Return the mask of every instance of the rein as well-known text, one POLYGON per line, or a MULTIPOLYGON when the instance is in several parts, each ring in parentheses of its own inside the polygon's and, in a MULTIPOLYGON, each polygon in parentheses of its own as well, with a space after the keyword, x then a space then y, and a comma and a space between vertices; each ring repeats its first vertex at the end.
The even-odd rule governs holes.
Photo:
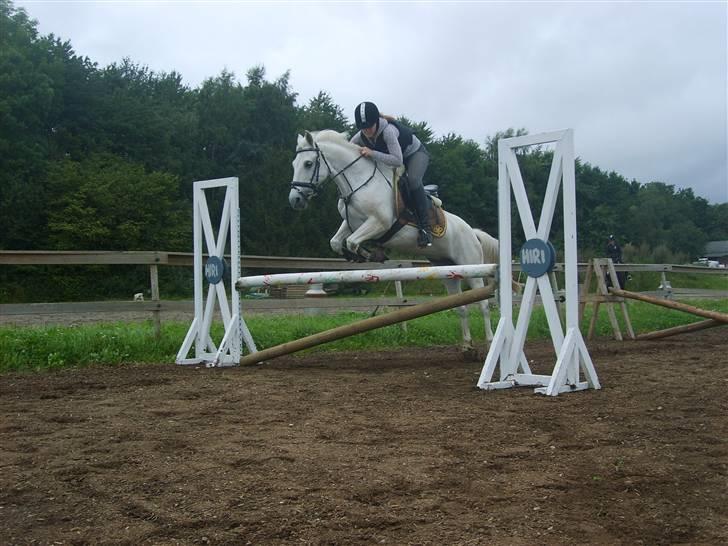
POLYGON ((353 194, 354 191, 344 172, 362 158, 362 155, 356 158, 335 174, 331 175, 322 183, 319 181, 321 158, 330 172, 334 172, 322 151, 316 143, 313 148, 304 148, 296 151, 296 155, 303 152, 316 152, 316 160, 314 170, 308 182, 292 181, 290 185, 293 189, 307 188, 312 190, 312 196, 316 196, 320 193, 324 183, 329 180, 333 180, 340 175, 343 175, 353 194))
POLYGON ((358 191, 367 186, 370 181, 374 179, 377 171, 381 173, 387 184, 392 188, 392 184, 386 176, 379 168, 375 160, 374 162, 374 168, 369 178, 356 188, 354 188, 344 172, 365 156, 360 155, 340 170, 326 179, 321 183, 319 179, 322 158, 330 173, 334 172, 325 155, 315 142, 314 147, 301 149, 296 151, 296 155, 303 152, 316 152, 316 159, 314 169, 308 182, 296 181, 291 182, 290 187, 300 192, 300 188, 306 188, 311 190, 311 197, 318 195, 327 181, 336 179, 341 174, 348 185, 350 191, 347 195, 343 195, 339 191, 339 196, 345 206, 345 216, 347 224, 351 230, 349 219, 349 204, 352 198, 358 191))

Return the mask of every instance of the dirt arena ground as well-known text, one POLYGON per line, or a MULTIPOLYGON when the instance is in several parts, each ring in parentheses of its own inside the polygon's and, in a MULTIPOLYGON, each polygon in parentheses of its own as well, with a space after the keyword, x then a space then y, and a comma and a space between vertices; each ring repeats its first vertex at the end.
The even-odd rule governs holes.
MULTIPOLYGON (((727 544, 728 534, 728 330, 720 328, 657 342, 596 341, 589 344, 604 389, 546 398, 525 388, 486 393, 474 388, 481 363, 464 363, 454 348, 380 353, 315 354, 277 359, 262 366, 222 370, 178 367, 171 364, 96 367, 41 374, 8 374, 0 377, 0 543, 5 544, 584 544, 727 544)), ((535 371, 549 372, 554 356, 545 342, 526 347, 535 371)))

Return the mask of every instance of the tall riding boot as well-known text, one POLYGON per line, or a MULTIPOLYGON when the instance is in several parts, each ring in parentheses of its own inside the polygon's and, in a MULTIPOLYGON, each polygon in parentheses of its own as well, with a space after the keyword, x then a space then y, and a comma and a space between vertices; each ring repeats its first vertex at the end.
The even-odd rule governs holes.
POLYGON ((432 246, 433 239, 431 233, 431 227, 429 223, 429 209, 430 205, 429 200, 422 186, 412 191, 412 193, 415 209, 415 213, 418 223, 418 246, 421 248, 432 246))

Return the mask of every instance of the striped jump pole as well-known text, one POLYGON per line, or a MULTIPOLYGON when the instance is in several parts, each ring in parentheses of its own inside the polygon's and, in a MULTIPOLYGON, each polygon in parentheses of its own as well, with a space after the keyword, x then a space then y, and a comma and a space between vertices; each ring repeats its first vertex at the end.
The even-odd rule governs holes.
POLYGON ((303 285, 325 283, 371 283, 393 281, 408 281, 442 279, 460 279, 479 277, 493 277, 497 274, 498 266, 494 264, 475 264, 471 265, 437 266, 427 267, 389 269, 336 271, 277 274, 243 277, 239 278, 236 283, 236 288, 240 290, 265 286, 296 285, 303 285))

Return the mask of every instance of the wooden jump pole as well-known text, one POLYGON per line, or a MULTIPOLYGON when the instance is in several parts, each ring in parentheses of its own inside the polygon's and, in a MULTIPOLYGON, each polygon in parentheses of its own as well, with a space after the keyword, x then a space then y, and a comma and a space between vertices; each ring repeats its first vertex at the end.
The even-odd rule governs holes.
POLYGON ((347 337, 375 329, 420 317, 425 315, 477 302, 491 297, 495 291, 495 280, 490 280, 485 287, 470 290, 466 292, 441 298, 433 302, 429 302, 402 309, 339 327, 269 348, 248 354, 240 359, 240 365, 250 365, 347 337))
POLYGON ((725 323, 711 319, 705 320, 685 325, 678 326, 638 335, 635 339, 638 340, 646 340, 659 339, 675 335, 697 331, 719 326, 725 326, 725 323))
POLYGON ((637 293, 614 288, 610 287, 609 289, 612 294, 623 297, 638 300, 676 310, 685 312, 724 323, 728 323, 728 315, 720 312, 705 310, 689 305, 673 301, 637 293))

